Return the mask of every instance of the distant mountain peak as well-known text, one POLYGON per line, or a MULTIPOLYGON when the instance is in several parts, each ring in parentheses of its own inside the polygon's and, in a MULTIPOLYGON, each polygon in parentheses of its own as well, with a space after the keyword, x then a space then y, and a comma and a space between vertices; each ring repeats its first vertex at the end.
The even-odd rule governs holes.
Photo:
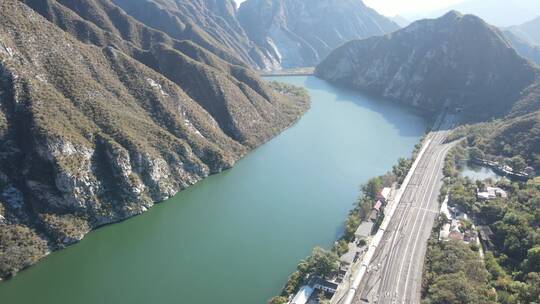
POLYGON ((283 67, 313 66, 317 64, 336 47, 350 40, 386 34, 400 28, 397 24, 368 7, 361 0, 247 0, 241 6, 238 12, 238 18, 251 39, 256 42, 259 47, 277 56, 280 60, 283 67))
POLYGON ((501 31, 473 15, 464 15, 456 11, 452 11, 439 18, 420 20, 403 29, 386 36, 352 41, 335 50, 317 67, 316 72, 322 78, 378 94, 385 97, 433 111, 440 109, 447 103, 476 113, 480 116, 501 115, 507 112, 519 98, 522 91, 534 82, 540 71, 526 60, 517 54, 501 31))
POLYGON ((518 36, 522 39, 526 41, 527 43, 535 45, 540 46, 540 16, 529 21, 519 25, 509 27, 508 30, 512 32, 513 34, 518 36))
POLYGON ((456 10, 450 10, 449 12, 445 14, 442 18, 462 18, 464 15, 460 12, 456 10))

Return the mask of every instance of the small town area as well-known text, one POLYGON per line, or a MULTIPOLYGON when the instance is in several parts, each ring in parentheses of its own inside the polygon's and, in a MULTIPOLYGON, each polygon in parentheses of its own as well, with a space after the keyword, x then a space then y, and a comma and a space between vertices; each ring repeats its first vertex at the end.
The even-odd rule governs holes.
POLYGON ((362 260, 373 237, 373 234, 376 232, 381 219, 384 215, 384 208, 393 203, 396 191, 395 187, 384 187, 379 193, 367 219, 360 224, 354 233, 354 238, 352 242, 347 243, 347 251, 339 257, 339 267, 338 271, 325 278, 317 276, 309 278, 306 282, 290 300, 288 304, 308 304, 331 303, 339 303, 350 289, 352 279, 358 271, 361 265, 362 260))

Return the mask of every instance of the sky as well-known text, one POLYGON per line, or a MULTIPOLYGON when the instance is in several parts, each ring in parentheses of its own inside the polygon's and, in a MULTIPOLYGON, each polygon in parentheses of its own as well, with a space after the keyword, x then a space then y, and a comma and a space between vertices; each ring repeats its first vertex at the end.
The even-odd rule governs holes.
MULTIPOLYGON (((482 18, 489 23, 498 26, 507 26, 521 24, 534 18, 540 16, 540 0, 362 0, 369 6, 373 8, 381 14, 392 17, 399 15, 410 21, 412 21, 423 18, 436 18, 446 13, 451 7, 463 13, 476 15, 482 18)), ((234 0, 239 3, 245 0, 234 0)))
POLYGON ((445 8, 465 1, 463 0, 390 0, 363 0, 367 5, 373 8, 383 15, 390 16, 400 15, 404 16, 411 15, 415 15, 429 12, 445 8))
MULTIPOLYGON (((458 3, 464 2, 464 0, 364 0, 365 3, 376 10, 380 13, 387 16, 404 15, 416 15, 448 7, 458 3)), ((243 2, 243 0, 235 0, 239 3, 243 2)))

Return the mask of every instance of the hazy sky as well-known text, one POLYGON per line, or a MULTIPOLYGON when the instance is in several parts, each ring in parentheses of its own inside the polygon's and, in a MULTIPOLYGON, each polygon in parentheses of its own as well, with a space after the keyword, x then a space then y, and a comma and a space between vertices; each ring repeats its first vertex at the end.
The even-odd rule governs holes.
MULTIPOLYGON (((413 15, 420 14, 431 11, 439 9, 445 8, 454 4, 464 2, 464 0, 363 0, 367 5, 375 9, 381 14, 389 16, 393 16, 397 14, 406 15, 413 15)), ((239 3, 243 2, 243 0, 235 0, 239 3)))
POLYGON ((445 8, 458 3, 464 2, 464 0, 392 0, 363 0, 367 5, 373 8, 383 15, 392 16, 399 14, 402 15, 412 15, 419 14, 432 11, 439 9, 445 8))

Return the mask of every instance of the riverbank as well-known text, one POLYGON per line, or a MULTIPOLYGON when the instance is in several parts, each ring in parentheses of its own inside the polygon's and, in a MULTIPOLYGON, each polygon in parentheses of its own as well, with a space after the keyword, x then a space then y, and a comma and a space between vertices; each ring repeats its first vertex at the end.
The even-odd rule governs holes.
POLYGON ((395 104, 369 98, 355 92, 336 87, 314 77, 269 77, 268 79, 305 87, 312 97, 311 109, 292 127, 247 155, 230 170, 209 177, 141 215, 117 224, 104 227, 89 234, 79 243, 52 254, 41 262, 0 285, 1 300, 13 304, 114 303, 123 304, 188 302, 201 304, 226 303, 247 304, 264 303, 283 287, 284 280, 295 268, 299 260, 308 255, 315 246, 329 248, 344 231, 343 221, 358 195, 358 185, 391 169, 398 158, 409 156, 426 129, 426 120, 413 111, 395 104))
POLYGON ((361 192, 354 209, 350 211, 345 226, 345 231, 342 237, 336 240, 331 250, 327 254, 327 259, 320 261, 318 267, 313 266, 306 268, 306 261, 311 261, 320 249, 315 249, 313 255, 301 261, 297 268, 298 270, 290 276, 280 296, 270 299, 270 304, 305 303, 351 303, 358 285, 370 266, 371 260, 381 240, 404 193, 421 158, 430 144, 430 140, 423 139, 416 145, 410 160, 401 159, 392 171, 370 180, 361 187, 361 192))
MULTIPOLYGON (((180 175, 165 163, 155 169, 155 182, 158 183, 157 175, 165 181, 160 186, 161 191, 158 195, 149 197, 144 195, 133 196, 128 203, 129 207, 120 207, 124 202, 120 203, 118 197, 110 197, 109 201, 99 202, 92 202, 98 206, 91 212, 80 206, 65 214, 57 214, 52 211, 41 213, 39 217, 33 218, 24 215, 22 201, 27 196, 13 187, 3 191, 8 203, 0 209, 0 281, 8 280, 21 271, 33 266, 52 252, 62 250, 79 242, 89 233, 105 226, 116 224, 146 212, 154 206, 194 185, 207 177, 228 170, 239 160, 252 150, 264 144, 282 132, 292 127, 310 107, 309 94, 302 88, 284 84, 270 83, 278 102, 275 103, 276 125, 267 130, 258 142, 245 142, 241 152, 227 161, 214 159, 215 168, 211 169, 207 168, 201 169, 199 174, 187 173, 191 170, 181 171, 187 176, 185 182, 181 182, 180 175), (99 217, 91 213, 103 212, 99 217), (276 118, 283 115, 281 119, 276 118), (120 212, 120 208, 125 208, 120 212)), ((131 168, 128 154, 126 167, 131 168)), ((114 187, 115 183, 111 180, 106 180, 111 183, 108 187, 114 187)), ((148 187, 141 183, 140 191, 148 187)), ((201 137, 206 139, 203 135, 199 133, 201 137)), ((79 202, 74 198, 74 203, 79 202)), ((82 193, 79 199, 83 199, 82 193)), ((207 161, 209 167, 211 162, 207 161)))
POLYGON ((274 77, 295 76, 312 76, 314 75, 315 67, 305 67, 301 68, 297 68, 278 70, 265 72, 261 72, 260 75, 264 77, 274 77))

